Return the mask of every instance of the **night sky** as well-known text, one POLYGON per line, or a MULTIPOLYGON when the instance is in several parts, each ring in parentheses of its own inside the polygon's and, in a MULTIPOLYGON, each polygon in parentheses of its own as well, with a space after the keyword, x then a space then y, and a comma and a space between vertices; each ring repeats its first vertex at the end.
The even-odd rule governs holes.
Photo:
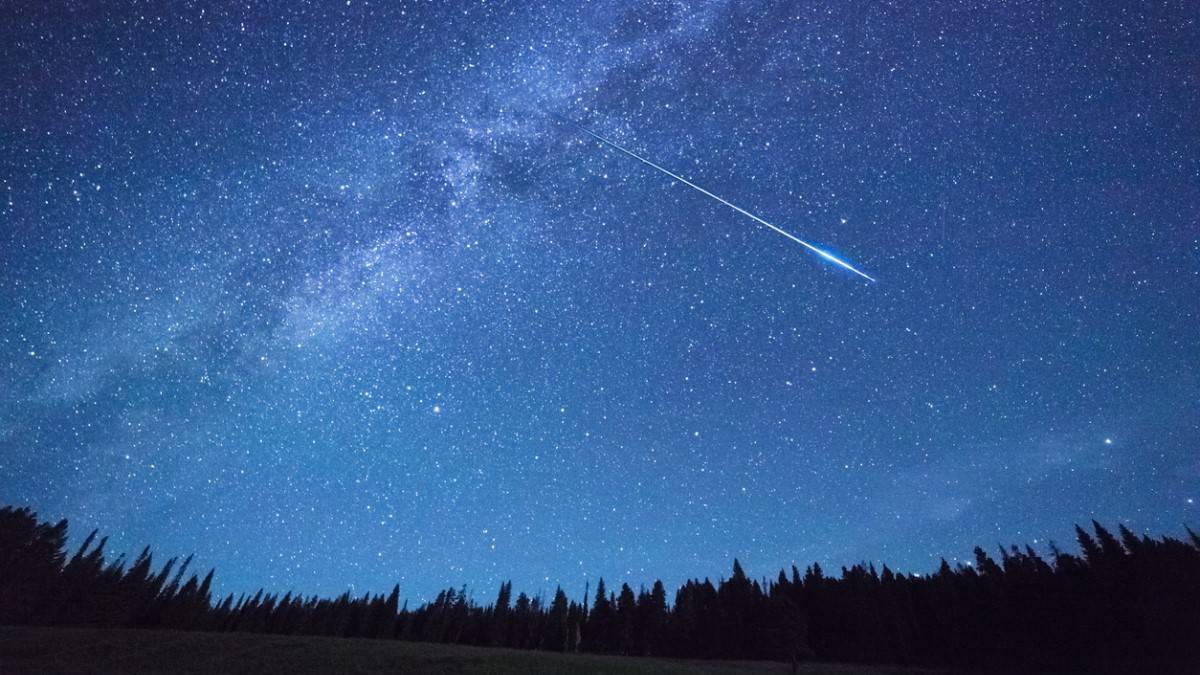
POLYGON ((0 41, 0 501, 71 519, 74 542, 98 526, 115 552, 195 553, 198 568, 217 568, 217 591, 386 592, 394 582, 415 601, 453 584, 489 601, 503 578, 520 590, 582 594, 585 583, 726 576, 736 555, 753 577, 817 561, 833 569, 865 559, 918 573, 999 543, 1072 544, 1073 524, 1091 519, 1166 535, 1200 523, 1200 16, 1194 2, 681 3, 373 3, 351 2, 179 3, 26 2, 6 7, 0 41), (866 271, 873 284, 556 118, 571 119, 866 271))

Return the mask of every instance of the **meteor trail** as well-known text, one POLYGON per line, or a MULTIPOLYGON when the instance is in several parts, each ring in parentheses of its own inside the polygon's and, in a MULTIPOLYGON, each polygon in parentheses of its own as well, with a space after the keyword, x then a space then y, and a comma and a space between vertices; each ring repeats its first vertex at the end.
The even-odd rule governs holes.
POLYGON ((563 121, 604 144, 609 146, 641 162, 706 195, 797 243, 824 259, 852 272, 869 281, 876 282, 874 278, 859 270, 847 262, 820 248, 803 240, 684 178, 606 138, 566 118, 550 113, 554 117, 563 121))

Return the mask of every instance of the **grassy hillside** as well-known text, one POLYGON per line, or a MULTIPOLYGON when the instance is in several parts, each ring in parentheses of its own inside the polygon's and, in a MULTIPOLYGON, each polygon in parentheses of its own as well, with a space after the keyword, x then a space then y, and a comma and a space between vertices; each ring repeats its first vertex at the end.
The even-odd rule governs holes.
MULTIPOLYGON (((623 674, 680 674, 721 675, 739 673, 790 673, 790 665, 765 663, 685 661, 560 654, 428 644, 336 638, 99 629, 35 628, 0 627, 0 673, 7 675, 77 675, 81 673, 135 675, 185 675, 205 673, 283 673, 298 675, 341 673, 364 675, 405 673, 504 674, 570 673, 623 674)), ((803 675, 912 675, 931 671, 816 664, 801 666, 803 675)))

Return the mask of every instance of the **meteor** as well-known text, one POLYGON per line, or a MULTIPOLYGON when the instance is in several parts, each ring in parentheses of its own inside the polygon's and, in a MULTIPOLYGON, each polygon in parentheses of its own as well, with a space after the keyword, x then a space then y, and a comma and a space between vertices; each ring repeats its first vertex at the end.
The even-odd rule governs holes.
POLYGON ((549 113, 554 117, 572 126, 591 137, 686 185, 799 244, 822 258, 839 266, 871 282, 876 282, 874 278, 856 268, 851 264, 824 250, 788 232, 711 192, 668 170, 646 158, 566 118, 549 113))

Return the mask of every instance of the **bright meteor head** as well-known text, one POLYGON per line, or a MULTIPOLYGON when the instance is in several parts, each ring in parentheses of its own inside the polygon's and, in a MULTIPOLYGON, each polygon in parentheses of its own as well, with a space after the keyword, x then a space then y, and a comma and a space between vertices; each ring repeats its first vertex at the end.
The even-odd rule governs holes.
POLYGON ((822 258, 856 274, 872 282, 876 282, 876 279, 860 271, 847 262, 828 252, 818 247, 812 247, 815 252, 822 258))

